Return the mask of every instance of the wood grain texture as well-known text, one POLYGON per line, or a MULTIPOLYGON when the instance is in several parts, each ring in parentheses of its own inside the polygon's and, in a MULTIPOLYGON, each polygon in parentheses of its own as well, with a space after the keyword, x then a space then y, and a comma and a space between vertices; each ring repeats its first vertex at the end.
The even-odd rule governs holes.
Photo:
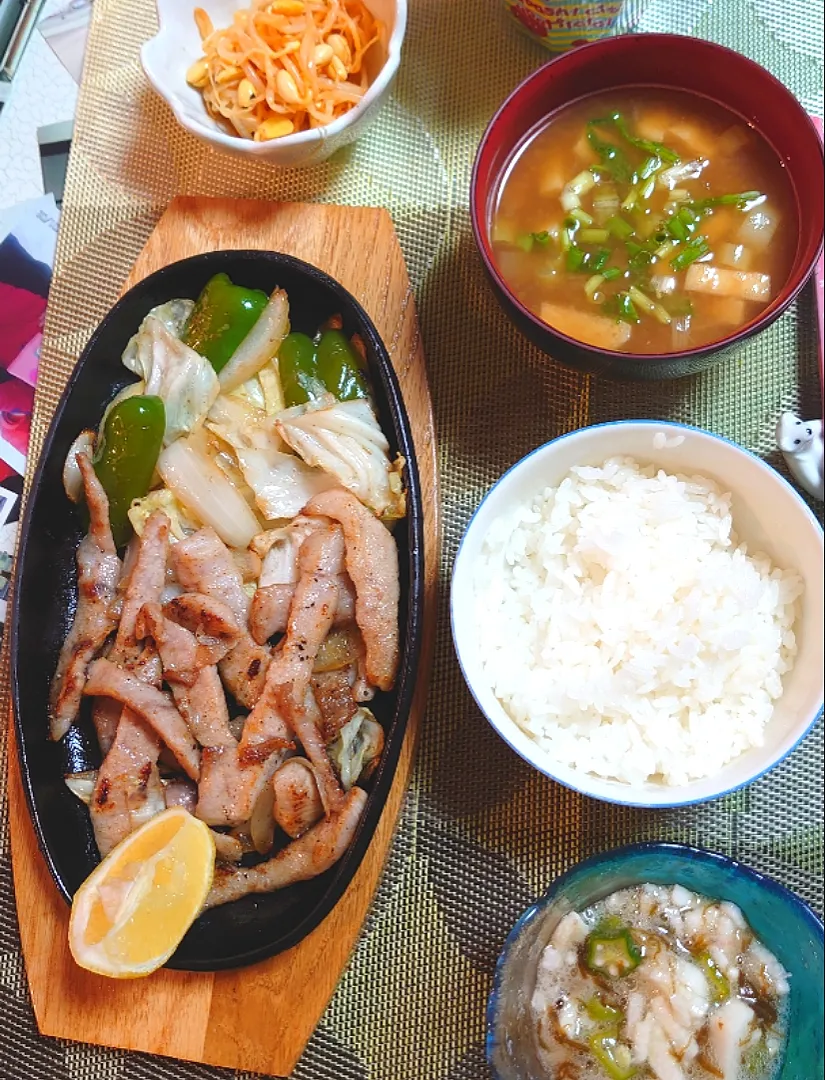
POLYGON ((312 262, 342 283, 369 312, 390 352, 410 417, 420 472, 425 521, 425 624, 421 666, 407 731, 391 790, 373 840, 349 888, 325 921, 298 946, 266 962, 235 971, 205 975, 162 970, 148 979, 120 982, 103 979, 76 968, 66 948, 68 910, 53 884, 38 847, 22 789, 17 756, 12 745, 8 754, 10 815, 15 886, 23 950, 35 1013, 41 1033, 280 1076, 291 1073, 333 992, 356 941, 381 874, 411 770, 417 734, 425 706, 434 637, 439 538, 435 443, 423 352, 408 275, 390 216, 382 209, 178 197, 166 210, 138 259, 123 290, 170 262, 209 250, 245 248, 279 250, 312 262))

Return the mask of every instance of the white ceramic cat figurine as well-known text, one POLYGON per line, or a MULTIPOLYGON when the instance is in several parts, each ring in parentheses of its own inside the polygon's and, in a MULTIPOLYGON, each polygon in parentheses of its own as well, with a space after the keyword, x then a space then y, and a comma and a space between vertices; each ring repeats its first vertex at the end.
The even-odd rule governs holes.
POLYGON ((823 478, 823 425, 822 420, 804 421, 791 413, 783 413, 776 427, 776 437, 778 445, 792 474, 800 485, 813 496, 820 500, 825 498, 823 478))

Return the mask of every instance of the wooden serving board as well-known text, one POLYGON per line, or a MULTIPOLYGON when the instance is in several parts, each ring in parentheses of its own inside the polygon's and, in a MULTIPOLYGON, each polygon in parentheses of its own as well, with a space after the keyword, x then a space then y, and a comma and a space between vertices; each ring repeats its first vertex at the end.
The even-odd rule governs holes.
POLYGON ((11 747, 8 757, 12 855, 21 938, 34 1010, 42 1034, 281 1076, 291 1073, 325 1008, 353 949, 382 870, 410 774, 417 735, 425 705, 433 647, 439 543, 438 500, 434 431, 423 352, 409 279, 390 215, 382 209, 177 197, 163 215, 124 285, 124 291, 152 272, 176 260, 210 250, 250 248, 276 250, 295 255, 323 269, 349 289, 372 317, 391 355, 411 421, 420 472, 425 522, 425 618, 421 667, 405 739, 390 793, 373 840, 349 888, 325 921, 296 947, 263 963, 234 971, 199 974, 162 970, 145 979, 117 982, 89 974, 75 966, 66 946, 69 909, 56 891, 38 847, 21 785, 17 755, 11 747))

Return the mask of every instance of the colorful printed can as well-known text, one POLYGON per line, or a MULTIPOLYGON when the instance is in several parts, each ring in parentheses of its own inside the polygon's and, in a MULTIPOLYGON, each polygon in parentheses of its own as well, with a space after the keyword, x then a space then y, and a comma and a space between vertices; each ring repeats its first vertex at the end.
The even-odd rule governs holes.
POLYGON ((639 0, 592 0, 586 3, 579 0, 505 0, 505 6, 520 26, 552 52, 562 52, 574 46, 598 39, 611 33, 632 29, 638 16, 639 0))

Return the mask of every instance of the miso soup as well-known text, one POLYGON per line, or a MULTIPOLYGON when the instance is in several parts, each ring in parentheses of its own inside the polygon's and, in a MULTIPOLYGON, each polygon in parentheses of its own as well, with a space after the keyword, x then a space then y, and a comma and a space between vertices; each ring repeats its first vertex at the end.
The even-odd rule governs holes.
POLYGON ((790 272, 797 242, 798 224, 793 191, 781 161, 765 140, 744 121, 710 100, 677 91, 641 88, 585 98, 555 113, 518 151, 503 180, 491 224, 491 237, 497 269, 520 301, 543 321, 575 339, 608 350, 650 353, 679 351, 719 340, 754 320, 780 292, 790 272))

